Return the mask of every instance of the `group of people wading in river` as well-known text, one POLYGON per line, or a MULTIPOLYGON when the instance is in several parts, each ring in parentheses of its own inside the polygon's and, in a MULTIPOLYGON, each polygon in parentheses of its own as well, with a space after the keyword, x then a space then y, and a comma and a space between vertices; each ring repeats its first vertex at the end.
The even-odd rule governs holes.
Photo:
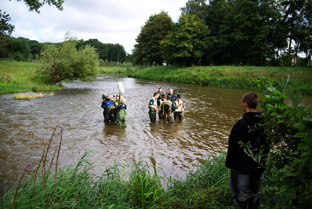
MULTIPOLYGON (((155 122, 157 113, 158 111, 159 119, 163 119, 165 123, 169 122, 172 123, 176 120, 184 120, 184 115, 183 113, 184 109, 184 105, 181 99, 181 95, 177 95, 177 96, 173 93, 173 89, 169 89, 169 94, 168 92, 167 97, 160 86, 158 91, 154 93, 154 97, 152 97, 149 103, 149 115, 151 122, 155 122)), ((126 99, 117 94, 114 96, 112 95, 106 96, 102 93, 102 102, 101 107, 104 109, 103 114, 105 123, 112 122, 116 122, 117 125, 121 126, 125 125, 126 121, 126 111, 127 107, 126 103, 126 99)))
POLYGON ((114 95, 116 96, 114 98, 113 95, 109 95, 107 98, 103 93, 102 98, 102 103, 101 107, 104 109, 103 114, 104 118, 104 122, 107 123, 111 121, 112 122, 116 122, 117 125, 121 126, 125 125, 126 121, 126 111, 127 107, 125 103, 126 103, 126 99, 122 97, 120 99, 118 94, 114 95))
POLYGON ((177 95, 177 96, 173 93, 173 89, 169 89, 169 94, 168 92, 167 97, 160 86, 158 91, 154 93, 154 96, 150 99, 149 104, 149 115, 151 122, 157 121, 156 120, 157 111, 160 120, 164 120, 165 123, 170 122, 168 123, 172 123, 176 120, 182 120, 184 119, 184 115, 183 113, 184 109, 184 105, 182 100, 181 99, 181 95, 177 95))

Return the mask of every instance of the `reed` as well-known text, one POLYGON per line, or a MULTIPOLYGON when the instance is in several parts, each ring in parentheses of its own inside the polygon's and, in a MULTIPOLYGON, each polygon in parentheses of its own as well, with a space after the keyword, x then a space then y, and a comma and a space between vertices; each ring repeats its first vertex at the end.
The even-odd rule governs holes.
POLYGON ((62 136, 53 152, 50 146, 55 139, 54 134, 58 128, 63 128, 57 126, 54 131, 43 153, 38 166, 31 165, 33 169, 26 180, 25 173, 30 171, 30 165, 25 169, 16 187, 8 191, 1 197, 0 208, 229 208, 232 204, 228 185, 229 171, 224 167, 225 154, 221 154, 215 157, 209 156, 207 160, 201 165, 187 174, 184 181, 180 178, 172 179, 174 178, 165 179, 157 174, 157 165, 156 160, 152 165, 147 162, 148 157, 142 157, 132 168, 127 164, 118 164, 115 162, 114 166, 108 168, 99 176, 95 175, 93 169, 93 163, 88 162, 89 156, 93 154, 92 150, 87 149, 76 165, 72 165, 61 169, 57 169, 58 161, 58 157, 62 141, 62 136), (50 154, 52 156, 50 160, 47 159, 50 154), (50 168, 54 166, 54 171, 50 168))

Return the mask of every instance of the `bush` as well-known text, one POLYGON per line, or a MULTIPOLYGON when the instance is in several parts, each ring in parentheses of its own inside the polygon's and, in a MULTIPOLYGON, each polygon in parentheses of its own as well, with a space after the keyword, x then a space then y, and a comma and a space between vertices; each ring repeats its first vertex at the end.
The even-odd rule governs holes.
POLYGON ((42 67, 38 73, 47 81, 54 83, 54 84, 66 79, 75 79, 90 80, 98 75, 97 67, 98 63, 98 57, 99 57, 94 48, 88 45, 78 50, 76 48, 76 40, 68 39, 61 43, 55 44, 47 44, 44 49, 42 53, 42 67))
MULTIPOLYGON (((264 122, 263 127, 267 137, 267 141, 270 146, 270 151, 267 156, 266 175, 267 176, 263 192, 265 202, 270 205, 270 208, 274 207, 291 208, 311 208, 312 206, 312 141, 312 113, 311 109, 300 106, 301 95, 295 96, 287 85, 290 81, 288 80, 285 85, 273 85, 273 81, 263 77, 260 77, 258 82, 259 90, 264 92, 266 98, 261 101, 261 105, 264 110, 264 122), (293 103, 289 106, 285 101, 288 97, 293 103)), ((247 147, 246 152, 256 160, 260 162, 261 158, 265 157, 265 155, 253 155, 251 151, 252 147, 247 147)))

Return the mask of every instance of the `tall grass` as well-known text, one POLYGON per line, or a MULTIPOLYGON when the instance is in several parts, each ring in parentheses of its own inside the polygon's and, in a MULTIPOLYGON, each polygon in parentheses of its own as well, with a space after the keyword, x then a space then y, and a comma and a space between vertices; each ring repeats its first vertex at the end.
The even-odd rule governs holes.
POLYGON ((132 77, 157 81, 197 84, 201 85, 221 87, 244 89, 257 89, 257 77, 264 76, 268 78, 272 78, 277 82, 284 82, 287 80, 289 73, 291 76, 291 83, 295 91, 296 92, 308 95, 312 95, 312 68, 304 68, 298 67, 294 68, 288 67, 264 67, 242 66, 207 66, 187 67, 165 66, 154 67, 129 70, 121 72, 125 75, 132 77))
POLYGON ((114 166, 108 168, 100 175, 95 175, 93 169, 93 164, 87 159, 94 153, 88 148, 76 164, 60 169, 58 167, 59 158, 62 142, 62 127, 57 126, 54 130, 47 146, 44 150, 39 163, 37 166, 30 164, 25 167, 24 171, 15 187, 4 194, 0 202, 0 208, 230 208, 232 204, 228 185, 229 177, 229 171, 225 167, 224 163, 225 159, 225 154, 221 154, 213 158, 210 156, 204 163, 193 170, 189 171, 184 180, 180 178, 174 178, 165 179, 157 174, 157 164, 155 160, 149 160, 153 162, 151 166, 148 162, 148 157, 143 157, 131 168, 126 164, 118 164, 115 162, 114 166), (55 133, 59 128, 61 132, 60 138, 57 143, 53 143, 55 133), (52 151, 51 144, 58 144, 52 151))

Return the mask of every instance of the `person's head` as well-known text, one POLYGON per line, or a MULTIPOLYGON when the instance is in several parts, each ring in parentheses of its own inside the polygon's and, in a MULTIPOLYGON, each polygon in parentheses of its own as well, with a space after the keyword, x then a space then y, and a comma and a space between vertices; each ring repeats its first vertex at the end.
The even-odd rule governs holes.
POLYGON ((117 94, 115 95, 117 102, 119 99, 119 95, 117 94))
POLYGON ((171 100, 172 96, 171 98, 171 95, 167 95, 167 100, 171 100))
POLYGON ((109 100, 112 100, 113 96, 114 95, 109 95, 109 100))
POLYGON ((163 93, 162 98, 162 100, 165 100, 166 97, 163 93))
POLYGON ((162 87, 159 87, 159 92, 163 91, 162 90, 162 87))
POLYGON ((177 95, 177 100, 179 101, 181 99, 181 95, 177 95))
POLYGON ((169 89, 169 94, 173 94, 173 89, 171 89, 173 88, 169 89))
POLYGON ((157 98, 159 94, 156 92, 154 94, 155 99, 156 98, 157 98))
POLYGON ((126 103, 126 99, 124 98, 122 98, 121 101, 122 104, 125 104, 126 103))
POLYGON ((254 111, 252 112, 256 111, 256 107, 257 107, 259 101, 257 95, 254 93, 247 93, 243 96, 242 101, 242 103, 244 111, 247 112, 254 111))

